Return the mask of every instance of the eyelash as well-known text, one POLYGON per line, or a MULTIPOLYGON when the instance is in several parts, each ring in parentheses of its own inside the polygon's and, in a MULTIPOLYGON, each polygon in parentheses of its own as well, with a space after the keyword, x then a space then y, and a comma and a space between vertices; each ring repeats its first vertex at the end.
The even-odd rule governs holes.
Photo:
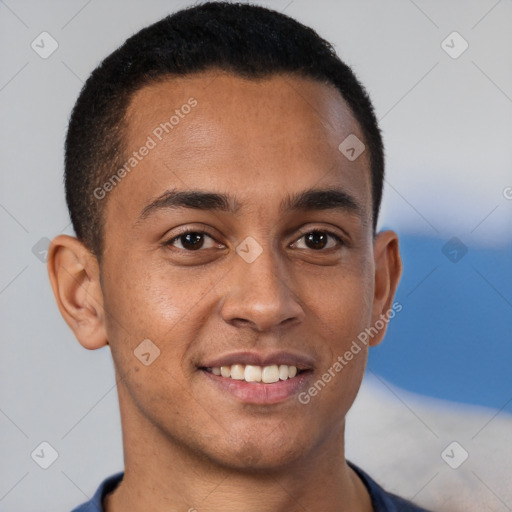
MULTIPOLYGON (((345 241, 337 234, 327 229, 312 229, 302 233, 293 243, 296 243, 307 235, 314 233, 321 233, 326 234, 336 240, 341 247, 347 245, 345 241)), ((216 241, 212 235, 206 231, 197 229, 189 229, 172 238, 164 243, 165 246, 171 246, 177 241, 188 234, 192 234, 205 235, 212 239, 212 240, 216 241)), ((184 252, 199 252, 202 248, 195 250, 183 249, 179 248, 175 248, 176 250, 184 252)), ((334 248, 329 248, 325 250, 321 249, 317 250, 313 249, 309 249, 315 252, 324 252, 334 248)))

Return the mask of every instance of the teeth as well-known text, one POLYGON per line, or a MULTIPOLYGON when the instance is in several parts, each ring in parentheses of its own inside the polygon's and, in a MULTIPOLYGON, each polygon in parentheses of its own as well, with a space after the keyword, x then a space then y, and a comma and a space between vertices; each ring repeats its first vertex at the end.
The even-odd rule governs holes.
POLYGON ((244 372, 244 366, 239 364, 236 364, 231 366, 231 378, 237 380, 244 380, 245 377, 244 372))
POLYGON ((261 382, 262 378, 262 372, 261 367, 257 366, 250 365, 246 365, 244 374, 246 382, 261 382))
POLYGON ((279 381, 279 369, 277 365, 273 365, 271 366, 267 366, 263 368, 262 375, 262 381, 265 383, 273 383, 279 381))
POLYGON ((280 365, 271 365, 263 367, 254 365, 246 365, 236 364, 231 366, 213 367, 210 371, 215 375, 238 380, 244 380, 247 382, 254 382, 273 383, 290 379, 296 376, 298 371, 296 366, 280 365))

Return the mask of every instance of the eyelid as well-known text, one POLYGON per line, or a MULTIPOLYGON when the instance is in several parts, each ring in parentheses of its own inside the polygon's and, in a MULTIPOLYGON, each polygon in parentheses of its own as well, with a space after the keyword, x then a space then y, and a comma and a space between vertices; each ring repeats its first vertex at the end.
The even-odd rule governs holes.
POLYGON ((331 236, 336 239, 341 243, 348 244, 347 237, 339 232, 332 228, 320 226, 310 226, 299 229, 299 237, 295 239, 297 240, 310 233, 318 232, 325 233, 331 236))

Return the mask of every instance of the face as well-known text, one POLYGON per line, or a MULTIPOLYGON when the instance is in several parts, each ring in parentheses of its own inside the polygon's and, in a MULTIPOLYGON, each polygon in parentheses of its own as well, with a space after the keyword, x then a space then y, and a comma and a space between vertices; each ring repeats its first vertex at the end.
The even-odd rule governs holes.
POLYGON ((210 72, 160 82, 137 91, 128 110, 126 141, 128 165, 106 196, 104 247, 100 269, 105 331, 120 378, 119 389, 124 428, 157 429, 170 443, 222 465, 237 468, 274 468, 289 465, 343 434, 344 418, 353 401, 365 370, 366 346, 340 371, 332 371, 333 364, 350 349, 353 341, 382 312, 375 300, 376 284, 368 151, 351 161, 337 147, 351 133, 364 140, 362 132, 338 92, 329 86, 293 76, 276 76, 262 80, 247 80, 227 74, 210 72), (307 392, 331 367, 332 377, 310 400, 304 398, 307 392))

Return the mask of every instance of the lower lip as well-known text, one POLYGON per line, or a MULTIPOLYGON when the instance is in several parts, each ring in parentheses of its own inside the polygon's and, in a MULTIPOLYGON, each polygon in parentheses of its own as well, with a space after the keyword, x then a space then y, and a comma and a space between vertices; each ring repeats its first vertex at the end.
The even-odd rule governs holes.
POLYGON ((311 374, 311 371, 305 371, 290 379, 268 384, 260 382, 247 382, 243 380, 237 380, 214 375, 214 374, 204 370, 200 370, 210 382, 217 386, 223 391, 229 393, 241 401, 247 403, 263 405, 280 403, 292 397, 298 393, 300 389, 304 387, 311 374))

